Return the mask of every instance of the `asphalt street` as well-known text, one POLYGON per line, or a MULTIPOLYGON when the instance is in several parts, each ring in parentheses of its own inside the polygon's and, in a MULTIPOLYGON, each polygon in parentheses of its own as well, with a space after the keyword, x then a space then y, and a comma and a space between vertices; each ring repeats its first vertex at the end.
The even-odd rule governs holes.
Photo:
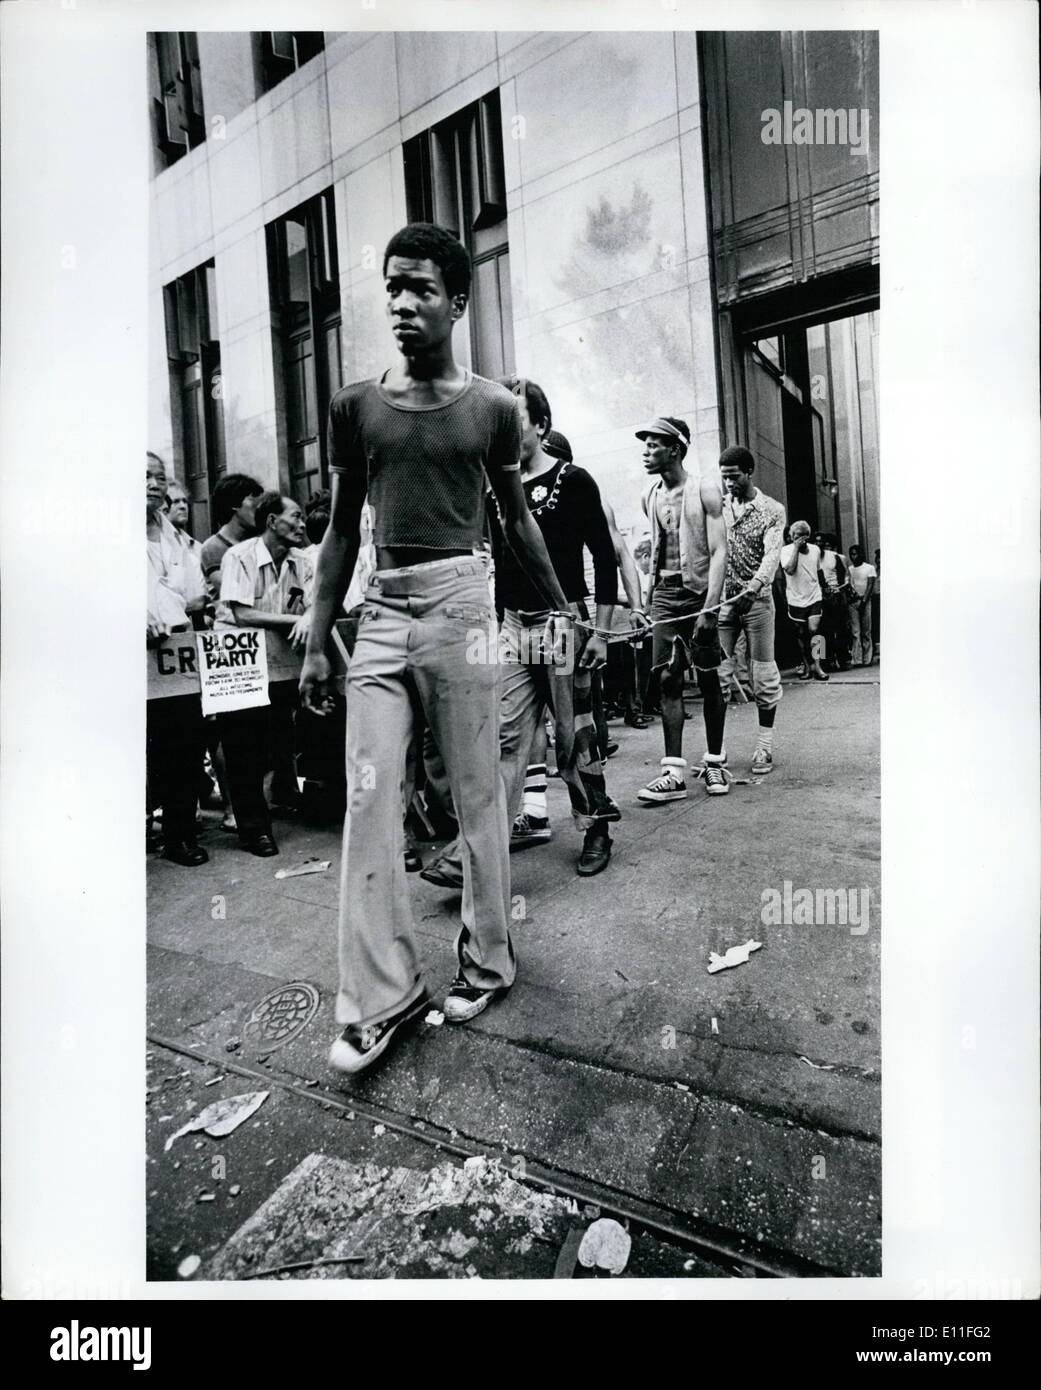
MULTIPOLYGON (((186 1256, 199 1255, 195 1278, 251 1278, 250 1270, 302 1266, 270 1277, 589 1277, 567 1243, 599 1213, 618 1219, 634 1240, 627 1275, 878 1274, 881 1262, 879 755, 878 666, 808 686, 787 680, 777 722, 774 773, 756 781, 747 770, 755 741, 755 706, 730 706, 725 744, 736 781, 728 796, 708 798, 698 783, 685 801, 646 808, 635 795, 657 769, 661 732, 611 725, 621 749, 609 765, 609 789, 623 809, 608 870, 586 881, 573 872, 580 845, 559 780, 549 782, 553 841, 512 857, 519 977, 510 994, 464 1028, 420 1020, 372 1071, 350 1081, 328 1071, 324 1058, 334 1027, 339 830, 276 820, 280 857, 258 861, 218 830, 219 812, 203 812, 210 864, 190 871, 152 858, 149 867, 149 1278, 173 1279, 186 1256), (311 985, 318 1011, 292 1037, 267 1038, 250 1014, 267 994, 293 981, 311 985), (190 1133, 164 1150, 169 1135, 215 1099, 267 1089, 258 1112, 226 1138, 190 1133), (344 1233, 378 1228, 361 1262, 337 1266, 344 1233), (763 943, 744 964, 709 975, 709 959, 751 939, 763 943), (276 881, 274 872, 313 859, 332 861, 328 871, 276 881)), ((410 876, 414 913, 435 997, 451 982, 460 898, 410 876)), ((698 703, 685 732, 689 757, 703 750, 698 703)))

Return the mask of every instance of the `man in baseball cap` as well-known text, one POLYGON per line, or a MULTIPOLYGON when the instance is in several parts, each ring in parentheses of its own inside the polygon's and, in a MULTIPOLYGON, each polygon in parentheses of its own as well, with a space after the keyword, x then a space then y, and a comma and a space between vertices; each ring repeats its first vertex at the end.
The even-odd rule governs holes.
POLYGON ((688 471, 684 465, 690 442, 689 426, 680 418, 659 416, 635 432, 644 443, 643 468, 654 480, 641 500, 651 526, 651 558, 652 684, 659 679, 665 749, 661 773, 637 794, 641 802, 656 803, 686 798, 686 760, 682 757, 683 708, 682 691, 686 670, 693 667, 702 695, 707 750, 696 778, 704 780, 709 795, 728 794, 730 781, 723 742, 726 709, 719 678, 721 651, 716 628, 726 566, 726 538, 719 471, 688 471))

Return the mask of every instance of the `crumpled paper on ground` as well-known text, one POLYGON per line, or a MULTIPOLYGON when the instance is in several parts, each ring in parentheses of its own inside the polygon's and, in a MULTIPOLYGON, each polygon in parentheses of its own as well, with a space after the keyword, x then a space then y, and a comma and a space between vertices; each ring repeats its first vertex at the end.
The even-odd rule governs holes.
POLYGON ((710 962, 707 969, 710 974, 746 963, 752 952, 762 948, 763 943, 750 939, 741 945, 731 947, 722 956, 714 952, 710 952, 710 962))
POLYGON ((268 1091, 246 1093, 217 1101, 206 1108, 181 1128, 166 1139, 163 1150, 168 1152, 176 1139, 191 1132, 202 1131, 213 1137, 223 1137, 231 1133, 255 1113, 269 1096, 268 1091))
POLYGON ((578 1253, 578 1261, 585 1268, 598 1268, 606 1270, 613 1274, 620 1274, 625 1269, 631 1250, 631 1239, 627 1231, 616 1221, 610 1218, 600 1218, 592 1223, 583 1236, 578 1253))

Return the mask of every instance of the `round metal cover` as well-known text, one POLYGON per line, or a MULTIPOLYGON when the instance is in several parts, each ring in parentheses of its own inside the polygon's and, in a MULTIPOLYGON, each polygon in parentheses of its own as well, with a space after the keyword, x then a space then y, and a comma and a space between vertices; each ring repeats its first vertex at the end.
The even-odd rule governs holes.
POLYGON ((243 1027, 244 1036, 255 1045, 263 1043, 270 1051, 283 1046, 298 1036, 316 1015, 320 1001, 319 991, 312 984, 297 981, 281 986, 272 991, 255 1005, 243 1027))

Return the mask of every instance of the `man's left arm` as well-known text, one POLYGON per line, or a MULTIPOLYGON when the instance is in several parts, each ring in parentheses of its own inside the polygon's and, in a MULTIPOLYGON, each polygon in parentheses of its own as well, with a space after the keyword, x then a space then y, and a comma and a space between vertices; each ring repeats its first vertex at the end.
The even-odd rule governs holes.
POLYGON ((700 614, 695 627, 696 631, 716 626, 718 618, 717 610, 722 594, 726 567, 727 553, 726 527, 723 515, 722 494, 718 483, 710 479, 702 479, 699 486, 702 505, 705 517, 706 535, 709 552, 709 564, 708 587, 703 610, 715 610, 700 614))

